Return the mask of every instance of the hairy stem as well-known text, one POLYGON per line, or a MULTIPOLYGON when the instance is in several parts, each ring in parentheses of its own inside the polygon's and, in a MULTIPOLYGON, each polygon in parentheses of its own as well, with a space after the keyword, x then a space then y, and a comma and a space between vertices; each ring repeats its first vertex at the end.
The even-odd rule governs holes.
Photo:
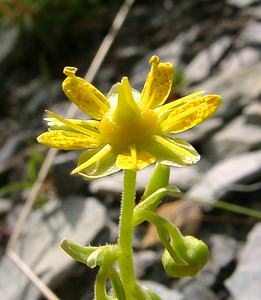
POLYGON ((133 214, 135 203, 136 181, 136 173, 128 170, 124 170, 123 195, 122 193, 121 211, 118 243, 121 253, 119 259, 119 265, 122 282, 126 292, 126 300, 134 300, 137 287, 134 270, 132 249, 133 229, 132 223, 133 221, 133 214))

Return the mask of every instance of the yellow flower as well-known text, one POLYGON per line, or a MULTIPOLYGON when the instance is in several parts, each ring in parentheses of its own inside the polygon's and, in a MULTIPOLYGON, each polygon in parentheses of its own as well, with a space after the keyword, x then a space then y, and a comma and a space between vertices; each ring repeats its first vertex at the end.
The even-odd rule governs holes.
POLYGON ((42 134, 37 138, 40 143, 63 150, 89 149, 81 154, 78 163, 78 167, 73 170, 72 174, 78 173, 88 179, 104 176, 116 172, 121 169, 126 169, 137 171, 157 161, 163 164, 174 166, 185 166, 193 164, 199 160, 200 156, 190 144, 183 140, 169 135, 184 131, 202 122, 211 116, 219 106, 222 98, 218 95, 202 95, 203 91, 199 91, 167 104, 164 104, 171 90, 173 75, 173 66, 170 62, 160 63, 160 58, 154 55, 150 58, 151 69, 146 80, 145 85, 141 94, 130 86, 128 78, 123 76, 122 81, 113 86, 107 97, 87 81, 75 75, 77 69, 72 67, 65 67, 64 72, 67 76, 63 83, 63 89, 68 98, 73 102, 85 113, 96 120, 83 120, 65 119, 52 112, 48 112, 51 117, 47 119, 50 131, 42 134))

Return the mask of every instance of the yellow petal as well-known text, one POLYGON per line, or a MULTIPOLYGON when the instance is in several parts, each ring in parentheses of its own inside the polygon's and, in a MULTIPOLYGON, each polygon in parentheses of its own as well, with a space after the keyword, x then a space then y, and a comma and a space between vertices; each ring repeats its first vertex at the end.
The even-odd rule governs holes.
POLYGON ((152 137, 154 141, 150 145, 150 153, 152 153, 160 163, 173 166, 178 166, 178 167, 191 165, 197 162, 200 158, 200 156, 194 148, 190 144, 185 141, 181 139, 168 137, 156 136, 156 135, 152 137))
POLYGON ((198 91, 193 93, 176 100, 173 101, 157 108, 155 110, 160 120, 162 120, 166 119, 173 110, 182 105, 203 94, 205 92, 203 91, 198 91))
POLYGON ((38 142, 46 145, 52 147, 57 148, 61 150, 75 150, 93 147, 97 146, 97 140, 93 138, 83 134, 69 131, 61 130, 53 130, 55 131, 46 132, 40 135, 37 139, 38 142))
POLYGON ((155 162, 155 157, 148 152, 144 151, 136 151, 136 149, 131 147, 130 152, 123 153, 118 155, 116 162, 116 166, 122 169, 126 169, 134 171, 137 171, 142 169, 155 162))
POLYGON ((65 67, 64 72, 68 77, 64 80, 62 86, 65 93, 69 99, 73 102, 85 113, 96 119, 101 119, 104 114, 106 113, 110 106, 108 101, 106 97, 97 89, 90 83, 82 78, 75 76, 77 69, 72 67, 65 67))
MULTIPOLYGON (((111 151, 104 156, 100 158, 97 161, 81 171, 79 175, 83 176, 83 178, 88 180, 97 178, 109 175, 116 172, 120 170, 115 164, 117 154, 111 151)), ((81 155, 78 162, 78 165, 82 165, 84 162, 89 161, 89 159, 97 154, 97 153, 103 148, 99 147, 94 149, 84 151, 81 155)))
POLYGON ((158 56, 155 55, 150 58, 151 69, 147 77, 142 93, 141 98, 141 102, 145 105, 150 108, 154 108, 159 106, 163 104, 166 100, 170 92, 172 86, 173 74, 174 72, 172 63, 166 62, 161 64, 158 56))
POLYGON ((64 124, 68 127, 76 131, 76 132, 80 132, 84 134, 88 135, 99 140, 100 136, 100 135, 97 131, 91 130, 78 124, 79 123, 69 120, 71 119, 66 119, 61 117, 54 113, 46 110, 47 113, 55 119, 64 124))
POLYGON ((202 97, 196 98, 188 102, 173 109, 173 110, 169 115, 167 119, 161 122, 161 128, 164 133, 176 133, 184 131, 206 120, 216 111, 220 104, 222 99, 220 95, 207 95, 202 97))
POLYGON ((96 154, 91 157, 86 161, 85 161, 81 164, 76 167, 71 173, 72 175, 78 173, 79 173, 90 166, 94 164, 100 163, 99 162, 99 161, 110 153, 112 149, 110 145, 106 144, 104 147, 99 150, 96 154))

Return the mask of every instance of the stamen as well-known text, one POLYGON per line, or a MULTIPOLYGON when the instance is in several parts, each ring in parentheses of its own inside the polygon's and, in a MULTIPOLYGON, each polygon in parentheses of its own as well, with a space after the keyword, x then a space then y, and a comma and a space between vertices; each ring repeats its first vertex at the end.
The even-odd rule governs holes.
POLYGON ((156 55, 154 55, 150 58, 149 63, 152 65, 158 65, 160 62, 160 58, 156 55))
POLYGON ((77 70, 77 68, 73 67, 65 67, 63 71, 64 74, 69 77, 74 77, 77 70))
POLYGON ((90 136, 98 140, 100 139, 100 134, 94 132, 76 124, 75 124, 67 119, 61 117, 54 113, 50 111, 46 110, 46 111, 48 114, 56 119, 69 127, 75 130, 90 136))

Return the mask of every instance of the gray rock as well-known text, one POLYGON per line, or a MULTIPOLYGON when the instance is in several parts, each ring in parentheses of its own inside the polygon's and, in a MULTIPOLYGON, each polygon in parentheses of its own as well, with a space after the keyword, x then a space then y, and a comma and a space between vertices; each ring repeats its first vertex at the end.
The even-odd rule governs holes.
POLYGON ((145 275, 147 269, 155 264, 160 258, 158 254, 154 251, 150 250, 144 250, 146 251, 136 252, 134 254, 134 263, 135 273, 137 277, 138 278, 139 278, 145 275))
POLYGON ((228 3, 237 7, 242 8, 246 7, 258 2, 257 0, 228 0, 228 3))
POLYGON ((260 177, 261 163, 261 149, 260 151, 250 152, 252 153, 243 154, 221 161, 213 166, 205 175, 204 178, 189 190, 188 195, 189 196, 201 199, 206 199, 214 201, 216 199, 223 197, 227 192, 234 184, 241 183, 249 183, 260 177))
MULTIPOLYGON (((54 104, 47 109, 61 116, 65 117, 67 113, 69 108, 70 108, 71 102, 68 100, 62 102, 54 104)), ((87 115, 84 113, 79 109, 77 109, 76 112, 75 116, 73 118, 77 119, 81 119, 86 120, 84 119, 89 119, 88 115, 87 115)), ((50 117, 46 112, 44 115, 44 119, 46 117, 50 117)))
POLYGON ((261 292, 260 277, 261 279, 261 263, 260 259, 261 247, 261 224, 257 224, 252 230, 248 236, 247 242, 243 249, 239 259, 238 265, 234 274, 225 282, 226 286, 232 295, 234 300, 260 300, 261 292))
POLYGON ((197 277, 197 280, 203 285, 209 288, 215 285, 217 278, 222 278, 222 274, 224 273, 226 268, 234 261, 237 254, 238 249, 237 247, 237 243, 234 239, 224 235, 217 234, 213 234, 210 239, 210 259, 207 265, 203 270, 197 277))
MULTIPOLYGON (((261 93, 260 77, 261 69, 261 64, 260 62, 247 67, 243 68, 239 70, 230 72, 220 73, 203 82, 203 83, 193 87, 193 91, 198 90, 204 90, 211 93, 219 94, 223 96, 223 101, 217 112, 215 113, 215 117, 231 118, 232 117, 239 112, 241 108, 249 104, 253 99, 257 99, 261 93)), ((192 90, 190 88, 190 93, 192 90)))
POLYGON ((248 16, 249 17, 254 18, 259 21, 261 21, 261 7, 260 5, 256 7, 251 7, 245 10, 244 11, 244 15, 248 16))
POLYGON ((185 300, 184 296, 180 293, 176 291, 170 289, 164 286, 157 282, 145 280, 144 280, 140 282, 142 285, 156 293, 162 300, 185 300))
POLYGON ((33 136, 32 132, 28 130, 29 131, 22 131, 16 134, 14 134, 8 139, 6 141, 0 150, 0 164, 2 164, 8 160, 11 159, 14 154, 16 154, 23 144, 25 144, 25 141, 33 136))
POLYGON ((241 116, 235 119, 220 131, 215 134, 214 135, 204 147, 205 149, 213 160, 218 160, 226 158, 241 153, 247 152, 247 151, 259 149, 261 145, 261 131, 259 126, 252 124, 246 123, 246 116, 241 116))
POLYGON ((2 29, 0 33, 0 41, 1 39, 0 48, 0 63, 2 63, 5 59, 15 47, 19 32, 18 27, 15 26, 4 29, 2 29))
POLYGON ((232 41, 230 37, 226 36, 224 36, 211 45, 208 49, 205 49, 198 53, 194 58, 189 64, 185 70, 185 76, 188 81, 193 82, 198 82, 206 78, 209 74, 213 66, 216 65, 221 58, 227 50, 231 45, 232 41))
POLYGON ((261 43, 261 22, 253 21, 251 20, 244 29, 239 38, 243 46, 244 45, 260 45, 261 43))
POLYGON ((132 45, 130 46, 125 46, 121 47, 117 50, 115 54, 118 59, 126 59, 131 58, 137 56, 141 56, 139 55, 144 54, 144 49, 140 46, 136 45, 132 45))
POLYGON ((194 26, 187 31, 181 33, 172 41, 150 52, 135 65, 132 71, 131 82, 133 87, 139 90, 142 90, 147 75, 149 71, 150 67, 148 63, 149 60, 152 55, 157 54, 161 59, 161 61, 168 61, 173 62, 175 66, 181 65, 181 57, 184 51, 188 44, 189 44, 195 40, 199 31, 199 26, 194 26))
POLYGON ((183 293, 186 300, 192 300, 190 299, 197 300, 218 300, 217 296, 209 289, 203 285, 202 285, 196 281, 192 281, 194 282, 190 282, 183 290, 182 288, 182 293, 183 293))
POLYGON ((223 75, 228 74, 232 72, 238 71, 245 68, 250 66, 258 62, 261 56, 261 54, 259 50, 251 47, 244 47, 244 48, 236 52, 234 52, 227 57, 223 59, 220 65, 220 68, 223 75))
MULTIPOLYGON (((200 180, 201 176, 197 166, 195 165, 190 167, 182 168, 171 168, 170 179, 170 184, 177 185, 181 190, 185 191, 193 185, 200 180)), ((89 187, 91 192, 94 193, 108 194, 108 192, 112 194, 117 194, 119 195, 122 191, 122 180, 123 176, 122 172, 118 172, 118 173, 98 179, 89 183, 90 185, 89 187)), ((150 166, 138 172, 137 179, 137 192, 143 192, 152 174, 154 167, 150 166)))
MULTIPOLYGON (((53 287, 66 277, 71 268, 74 264, 74 261, 64 253, 59 246, 61 239, 65 237, 76 242, 83 244, 89 244, 105 226, 107 218, 105 208, 98 201, 93 198, 87 198, 85 199, 74 196, 63 200, 63 202, 56 200, 51 201, 41 209, 33 212, 28 220, 27 225, 23 234, 16 246, 16 251, 21 258, 47 283, 51 283, 53 287)), ((0 262, 0 281, 1 297, 6 300, 22 299, 27 300, 37 299, 39 292, 18 269, 6 256, 0 262), (10 282, 15 283, 15 290, 13 286, 10 282)), ((13 218, 17 219, 14 215, 13 218)))
POLYGON ((11 203, 11 199, 5 198, 0 198, 0 215, 8 213, 11 209, 12 204, 11 203))
POLYGON ((66 196, 79 193, 84 187, 88 185, 88 182, 83 180, 80 176, 74 176, 70 175, 71 171, 76 167, 77 163, 80 153, 79 151, 69 151, 67 152, 59 153, 54 159, 52 171, 54 184, 58 194, 62 196, 66 196))
POLYGON ((246 118, 246 123, 258 125, 260 126, 261 124, 261 104, 259 101, 255 101, 249 105, 243 110, 243 114, 246 118))

